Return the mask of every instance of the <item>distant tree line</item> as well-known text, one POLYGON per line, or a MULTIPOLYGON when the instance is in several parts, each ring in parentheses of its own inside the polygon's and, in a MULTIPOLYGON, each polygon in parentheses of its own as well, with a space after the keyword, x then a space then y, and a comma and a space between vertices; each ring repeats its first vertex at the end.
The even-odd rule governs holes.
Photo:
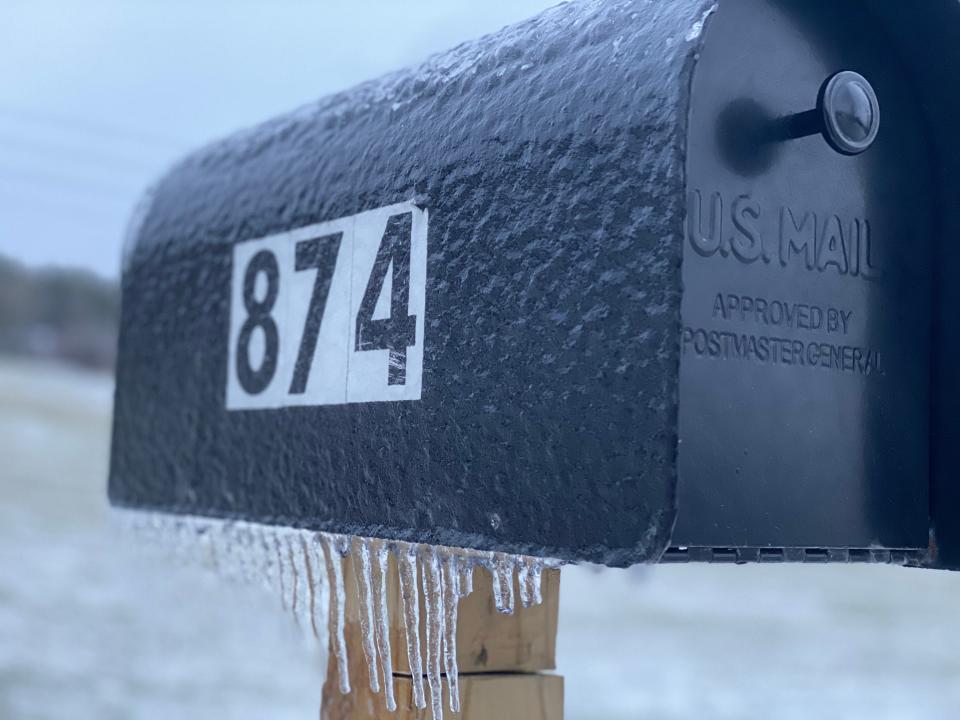
POLYGON ((113 369, 116 357, 116 342, 120 303, 119 287, 86 271, 66 268, 29 269, 14 261, 0 256, 0 353, 61 360, 94 368, 113 369))

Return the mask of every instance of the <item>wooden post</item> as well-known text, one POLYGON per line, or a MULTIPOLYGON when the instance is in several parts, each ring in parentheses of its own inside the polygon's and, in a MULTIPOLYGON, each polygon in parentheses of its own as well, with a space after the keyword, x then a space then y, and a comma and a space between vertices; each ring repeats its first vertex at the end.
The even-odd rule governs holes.
MULTIPOLYGON (((542 587, 543 603, 530 608, 517 607, 512 615, 499 614, 494 607, 490 574, 485 569, 474 569, 474 592, 460 601, 457 637, 461 713, 450 712, 446 677, 443 682, 445 720, 563 720, 563 680, 561 676, 540 672, 555 669, 555 650, 559 602, 559 570, 544 570, 542 587)), ((387 581, 387 604, 389 609, 391 650, 397 710, 393 714, 387 710, 383 692, 374 694, 370 689, 366 662, 361 642, 358 595, 351 557, 344 559, 346 637, 352 692, 341 695, 338 685, 337 664, 331 652, 323 694, 321 720, 431 720, 428 690, 427 708, 417 709, 413 699, 396 562, 391 558, 387 581)), ((421 593, 421 639, 425 637, 423 597, 421 593)))

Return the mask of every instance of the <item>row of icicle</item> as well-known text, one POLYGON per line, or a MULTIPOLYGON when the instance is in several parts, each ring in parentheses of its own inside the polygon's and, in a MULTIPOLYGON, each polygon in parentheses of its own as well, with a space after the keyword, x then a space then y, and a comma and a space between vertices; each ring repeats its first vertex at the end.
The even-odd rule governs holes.
POLYGON ((394 689, 386 579, 390 553, 396 558, 413 700, 416 708, 426 708, 428 688, 433 720, 442 720, 442 676, 447 677, 450 711, 460 712, 460 701, 456 641, 459 600, 473 592, 473 570, 481 566, 491 573, 494 605, 500 613, 511 614, 516 607, 515 580, 522 607, 541 604, 541 576, 549 561, 532 557, 339 535, 244 522, 138 512, 123 512, 129 526, 150 539, 169 540, 172 534, 178 548, 191 557, 195 557, 198 543, 208 552, 206 559, 227 577, 260 582, 278 590, 284 607, 319 640, 327 640, 336 660, 340 693, 351 692, 345 631, 346 582, 343 559, 351 554, 359 606, 361 637, 371 691, 384 694, 385 705, 392 712, 397 708, 394 689), (424 595, 425 639, 420 634, 420 592, 424 595), (327 636, 323 635, 322 617, 327 617, 327 636))

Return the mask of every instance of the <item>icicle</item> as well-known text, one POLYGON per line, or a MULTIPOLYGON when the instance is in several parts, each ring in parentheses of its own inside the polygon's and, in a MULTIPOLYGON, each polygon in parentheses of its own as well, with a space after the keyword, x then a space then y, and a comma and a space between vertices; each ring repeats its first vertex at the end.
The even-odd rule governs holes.
POLYGON ((342 563, 342 559, 336 538, 323 532, 321 538, 327 572, 329 595, 329 625, 332 637, 338 668, 339 688, 342 694, 348 694, 351 689, 349 676, 347 648, 344 635, 345 617, 345 594, 342 563))
POLYGON ((513 612, 515 603, 514 596, 514 563, 511 557, 502 553, 491 553, 490 565, 495 606, 498 613, 509 614, 513 612))
POLYGON ((316 605, 315 610, 320 643, 323 657, 328 659, 333 643, 332 637, 334 629, 334 624, 330 622, 332 599, 331 582, 327 569, 323 547, 319 534, 311 533, 303 538, 305 539, 312 568, 314 568, 316 605))
POLYGON ((543 562, 538 560, 532 560, 531 567, 529 573, 529 580, 530 588, 529 592, 534 605, 539 605, 543 603, 542 590, 542 573, 544 566, 543 562))
POLYGON ((490 553, 490 559, 484 563, 491 575, 492 587, 492 592, 494 601, 494 605, 497 611, 502 613, 505 606, 500 578, 500 570, 494 558, 494 553, 490 553))
POLYGON ((257 585, 265 589, 272 590, 274 586, 272 580, 272 569, 264 538, 262 526, 249 524, 247 528, 250 553, 248 560, 248 570, 251 575, 251 580, 257 585))
POLYGON ((306 583, 308 595, 308 611, 311 629, 314 638, 319 640, 320 636, 317 626, 316 618, 317 614, 317 583, 318 577, 315 573, 311 559, 311 551, 305 536, 301 533, 300 538, 300 550, 306 578, 306 583))
POLYGON ((443 580, 442 594, 444 624, 443 644, 444 662, 448 684, 450 710, 455 713, 460 713, 460 707, 456 637, 458 622, 459 586, 461 576, 457 555, 451 552, 444 553, 442 566, 443 580))
POLYGON ((444 634, 443 593, 440 565, 436 550, 428 547, 423 550, 421 557, 424 565, 422 578, 426 613, 426 660, 428 684, 430 688, 432 716, 434 720, 442 720, 441 649, 444 634))
POLYGON ((232 582, 243 582, 246 578, 246 563, 240 523, 236 521, 232 521, 225 524, 219 533, 216 541, 218 557, 222 559, 221 572, 232 582))
POLYGON ((517 582, 521 606, 528 609, 532 603, 530 580, 529 581, 531 567, 530 558, 520 558, 517 568, 517 582))
POLYGON ((557 561, 495 552, 445 548, 293 530, 240 521, 223 521, 192 517, 116 512, 123 525, 151 544, 167 543, 182 560, 214 568, 229 579, 261 580, 272 591, 279 589, 283 608, 288 610, 324 644, 331 648, 337 664, 338 684, 342 693, 350 693, 349 660, 345 639, 346 603, 343 556, 353 550, 363 648, 373 692, 383 688, 387 709, 396 711, 391 644, 391 623, 387 602, 389 554, 396 553, 407 654, 412 680, 413 702, 420 711, 427 708, 425 689, 429 686, 432 718, 441 720, 443 708, 441 672, 446 672, 451 712, 460 712, 460 700, 456 640, 459 600, 473 592, 473 573, 478 564, 491 572, 494 605, 499 613, 512 613, 517 603, 524 607, 542 603, 543 569, 559 567, 557 561), (426 658, 421 643, 419 593, 423 590, 426 610, 426 658), (421 575, 418 564, 422 560, 425 569, 421 575))
POLYGON ((525 608, 542 603, 541 583, 542 579, 543 562, 539 559, 527 556, 520 556, 518 560, 518 583, 520 594, 521 605, 525 608))
POLYGON ((308 573, 307 562, 307 555, 304 550, 304 539, 306 535, 305 531, 297 530, 289 534, 287 540, 291 552, 292 564, 295 571, 297 601, 296 602, 296 616, 299 624, 303 629, 312 628, 312 614, 315 601, 312 597, 313 593, 313 568, 308 573))
POLYGON ((469 595, 473 592, 473 585, 474 563, 470 556, 465 555, 460 558, 458 565, 460 578, 458 593, 460 597, 465 597, 469 595))
MULTIPOLYGON (((194 541, 199 542, 203 550, 201 554, 197 559, 196 565, 209 568, 212 563, 212 550, 210 546, 210 528, 207 522, 196 524, 193 528, 185 524, 185 531, 182 536, 187 538, 187 543, 194 541)), ((183 549, 189 554, 189 544, 183 549)))
POLYGON ((424 709, 426 705, 423 681, 423 667, 420 644, 419 590, 416 545, 410 544, 405 546, 404 551, 398 549, 397 556, 401 594, 403 604, 405 631, 409 666, 412 678, 412 687, 414 704, 419 709, 424 709))
POLYGON ((373 588, 376 637, 377 649, 380 659, 386 705, 388 710, 393 713, 396 709, 394 686, 388 605, 387 600, 387 585, 389 554, 389 546, 383 540, 375 540, 372 547, 373 551, 373 588))
POLYGON ((203 535, 203 541, 207 549, 209 566, 222 577, 227 577, 227 564, 223 549, 220 542, 219 533, 212 528, 207 528, 203 535))
POLYGON ((371 689, 374 693, 378 693, 380 689, 377 666, 377 654, 375 638, 374 610, 373 603, 370 540, 358 538, 355 540, 354 561, 354 571, 359 603, 359 616, 361 632, 361 643, 367 663, 369 680, 371 689))
POLYGON ((254 538, 249 524, 239 522, 234 525, 232 534, 227 543, 233 547, 234 563, 239 578, 242 582, 251 583, 255 582, 257 578, 257 573, 254 565, 255 551, 254 538))
POLYGON ((285 540, 286 552, 283 556, 284 562, 289 569, 288 576, 290 580, 290 609, 296 623, 300 626, 301 614, 300 606, 303 595, 299 592, 301 581, 301 574, 297 566, 294 542, 294 534, 291 532, 285 535, 285 540))
POLYGON ((259 566, 262 574, 261 579, 264 589, 273 592, 277 584, 275 560, 276 555, 269 535, 265 526, 258 526, 256 531, 257 563, 259 566))
POLYGON ((287 609, 285 582, 285 563, 283 550, 279 533, 273 531, 272 536, 275 548, 276 560, 276 569, 282 608, 285 612, 287 609))

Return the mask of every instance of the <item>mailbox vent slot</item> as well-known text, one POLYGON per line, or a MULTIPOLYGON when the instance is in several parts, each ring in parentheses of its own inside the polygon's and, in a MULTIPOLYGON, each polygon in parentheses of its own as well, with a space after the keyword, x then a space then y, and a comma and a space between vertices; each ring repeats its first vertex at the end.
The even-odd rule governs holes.
POLYGON ((724 563, 728 564, 797 562, 802 563, 845 563, 901 565, 912 566, 924 564, 928 559, 928 551, 913 549, 833 548, 770 548, 682 547, 671 547, 662 556, 661 563, 724 563))

